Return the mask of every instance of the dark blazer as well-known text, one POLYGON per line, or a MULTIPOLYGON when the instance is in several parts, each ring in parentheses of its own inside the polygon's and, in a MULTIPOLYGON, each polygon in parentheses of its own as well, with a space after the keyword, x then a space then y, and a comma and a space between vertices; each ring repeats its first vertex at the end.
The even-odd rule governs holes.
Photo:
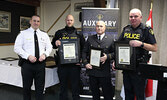
POLYGON ((88 76, 89 75, 97 77, 105 77, 110 76, 110 67, 111 69, 110 62, 113 58, 114 60, 114 39, 111 35, 107 34, 105 34, 105 35, 101 41, 99 39, 98 41, 97 35, 95 35, 89 36, 84 46, 84 48, 82 54, 82 55, 84 66, 89 63, 90 49, 92 47, 101 48, 103 49, 103 53, 107 54, 107 59, 104 64, 103 63, 101 69, 87 69, 88 76))

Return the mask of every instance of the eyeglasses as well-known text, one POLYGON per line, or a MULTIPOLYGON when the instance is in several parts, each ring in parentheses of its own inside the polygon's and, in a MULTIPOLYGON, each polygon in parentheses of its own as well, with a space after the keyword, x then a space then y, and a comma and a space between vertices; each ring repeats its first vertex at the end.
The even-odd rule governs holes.
POLYGON ((130 16, 128 17, 133 18, 133 17, 136 18, 140 16, 135 15, 137 16, 130 16))

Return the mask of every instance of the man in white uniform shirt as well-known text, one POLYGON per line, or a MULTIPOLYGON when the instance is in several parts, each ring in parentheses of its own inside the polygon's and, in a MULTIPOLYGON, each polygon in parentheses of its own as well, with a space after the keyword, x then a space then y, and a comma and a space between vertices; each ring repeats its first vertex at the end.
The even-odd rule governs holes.
POLYGON ((22 77, 23 83, 23 96, 24 100, 31 100, 31 88, 34 78, 35 88, 35 94, 36 100, 43 100, 43 95, 45 80, 45 61, 46 57, 50 54, 52 50, 52 46, 48 35, 47 34, 47 33, 40 31, 39 27, 40 25, 40 16, 36 15, 33 15, 31 18, 30 23, 31 27, 27 29, 20 32, 15 41, 14 50, 22 59, 21 70, 22 77))

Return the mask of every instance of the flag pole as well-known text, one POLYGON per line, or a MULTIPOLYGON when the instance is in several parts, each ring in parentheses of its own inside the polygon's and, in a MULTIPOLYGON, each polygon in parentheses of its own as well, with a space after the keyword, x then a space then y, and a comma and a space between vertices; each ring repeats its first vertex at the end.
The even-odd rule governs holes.
POLYGON ((153 0, 151 0, 151 6, 150 10, 152 10, 153 4, 153 0))
MULTIPOLYGON (((154 96, 153 95, 153 80, 149 79, 147 81, 146 90, 145 88, 145 93, 146 97, 154 96)), ((153 1, 154 0, 151 0, 151 4, 149 16, 147 20, 146 24, 149 24, 153 29, 153 24, 152 15, 153 1)), ((152 56, 149 61, 150 64, 152 64, 152 56)), ((153 53, 149 51, 150 55, 151 54, 153 53)))

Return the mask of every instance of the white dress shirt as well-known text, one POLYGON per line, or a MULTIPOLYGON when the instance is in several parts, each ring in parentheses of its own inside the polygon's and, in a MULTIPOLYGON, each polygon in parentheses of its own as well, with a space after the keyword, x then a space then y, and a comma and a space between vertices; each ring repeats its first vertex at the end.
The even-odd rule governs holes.
MULTIPOLYGON (((20 32, 20 33, 17 37, 15 41, 14 50, 18 55, 25 59, 29 59, 28 58, 30 55, 35 56, 35 52, 34 39, 34 32, 35 30, 31 27, 27 29, 20 32)), ((46 54, 44 55, 49 56, 49 54, 50 54, 52 50, 52 46, 50 40, 50 39, 47 33, 43 32, 38 29, 37 28, 36 33, 38 38, 39 50, 40 55, 39 56, 43 55, 41 54, 46 54)))
MULTIPOLYGON (((102 40, 105 35, 105 33, 104 33, 100 35, 100 40, 102 40)), ((97 37, 99 37, 99 34, 97 34, 97 37)))

